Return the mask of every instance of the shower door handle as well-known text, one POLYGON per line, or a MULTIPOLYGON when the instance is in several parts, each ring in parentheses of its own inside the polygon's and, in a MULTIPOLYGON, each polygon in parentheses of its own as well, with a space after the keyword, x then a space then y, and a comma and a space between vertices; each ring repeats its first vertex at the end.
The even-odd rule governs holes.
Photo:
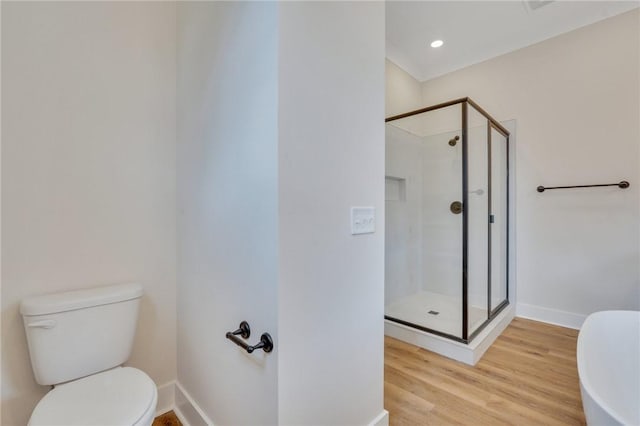
POLYGON ((459 214, 463 211, 462 204, 460 201, 455 201, 451 203, 450 207, 450 211, 454 214, 459 214))

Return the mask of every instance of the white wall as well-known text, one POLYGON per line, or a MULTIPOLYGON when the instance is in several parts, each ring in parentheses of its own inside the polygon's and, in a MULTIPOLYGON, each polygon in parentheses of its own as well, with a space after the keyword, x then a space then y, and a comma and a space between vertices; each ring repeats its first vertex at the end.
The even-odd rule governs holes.
POLYGON ((382 412, 383 402, 384 206, 384 36, 384 2, 284 2, 280 4, 279 80, 280 124, 279 163, 279 238, 280 256, 279 319, 279 419, 281 424, 363 425, 372 421, 382 412), (376 210, 376 233, 350 236, 350 206, 374 206, 376 210))
POLYGON ((2 2, 2 12, 2 342, 2 425, 25 425, 38 399, 49 389, 34 382, 18 305, 22 298, 37 294, 113 283, 137 281, 145 288, 134 351, 129 364, 144 369, 158 385, 175 379, 175 43, 175 6, 170 3, 100 3, 2 2))
POLYGON ((215 424, 275 424, 278 420, 277 362, 280 345, 277 328, 278 289, 277 284, 278 256, 278 120, 277 116, 278 88, 278 16, 276 3, 244 2, 184 2, 178 4, 178 289, 178 381, 215 424), (270 355, 258 350, 251 356, 225 338, 225 332, 236 329, 242 320, 247 320, 252 328, 251 343, 257 343, 263 331, 270 332, 277 348, 270 355))
POLYGON ((424 83, 422 87, 423 103, 428 105, 468 95, 499 120, 516 118, 518 126, 516 161, 517 181, 517 254, 518 314, 578 327, 587 313, 608 309, 640 309, 639 246, 639 155, 640 125, 639 13, 637 9, 546 41, 424 83), (632 183, 630 189, 611 188, 549 191, 542 194, 535 192, 538 185, 546 186, 617 182, 624 179, 632 183))
POLYGON ((24 425, 35 404, 47 389, 34 384, 17 305, 22 298, 32 294, 124 281, 140 281, 146 288, 132 364, 147 371, 159 385, 177 378, 181 398, 189 396, 215 424, 368 424, 383 415, 384 138, 383 123, 384 4, 380 3, 270 3, 248 2, 106 3, 2 3, 3 64, 2 257, 3 425, 24 425), (236 328, 241 320, 250 321, 254 343, 265 330, 271 333, 277 346, 272 354, 247 354, 224 338, 225 332, 236 328), (377 209, 377 233, 355 237, 350 234, 349 207, 369 204, 377 209))
POLYGON ((423 106, 422 101, 421 87, 419 82, 409 74, 394 63, 387 59, 385 61, 385 117, 388 117, 418 109, 423 106))

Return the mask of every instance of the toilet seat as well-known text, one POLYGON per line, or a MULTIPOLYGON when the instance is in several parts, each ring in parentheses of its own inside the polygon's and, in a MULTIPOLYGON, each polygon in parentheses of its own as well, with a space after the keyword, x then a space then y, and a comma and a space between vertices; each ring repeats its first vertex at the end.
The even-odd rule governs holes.
POLYGON ((45 395, 36 406, 29 421, 29 426, 90 426, 94 425, 129 426, 150 424, 153 419, 157 401, 157 390, 153 381, 143 372, 137 369, 129 367, 120 367, 103 372, 57 386, 45 395))

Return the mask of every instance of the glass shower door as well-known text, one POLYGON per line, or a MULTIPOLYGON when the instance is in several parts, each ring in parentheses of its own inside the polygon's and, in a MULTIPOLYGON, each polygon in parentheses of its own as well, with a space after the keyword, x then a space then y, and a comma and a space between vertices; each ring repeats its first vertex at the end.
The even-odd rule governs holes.
POLYGON ((490 311, 493 313, 505 303, 508 298, 507 290, 508 262, 508 137, 491 124, 490 129, 491 159, 491 180, 492 194, 491 199, 490 236, 491 242, 490 287, 489 291, 490 297, 490 311))
POLYGON ((462 341, 463 333, 462 297, 463 195, 462 160, 463 156, 461 103, 450 106, 400 119, 387 124, 386 162, 386 239, 385 243, 386 271, 385 317, 399 323, 462 341))
POLYGON ((483 325, 489 316, 488 307, 488 265, 490 260, 489 243, 489 205, 491 194, 489 175, 491 167, 489 159, 488 120, 471 105, 467 107, 467 154, 466 158, 467 172, 467 181, 465 214, 467 223, 466 228, 467 253, 466 270, 467 285, 466 312, 466 337, 470 336, 483 325))
POLYGON ((451 131, 426 137, 423 146, 423 191, 422 214, 423 234, 422 238, 423 280, 424 309, 427 313, 423 323, 433 330, 462 339, 462 257, 463 235, 462 220, 463 214, 462 179, 462 153, 461 128, 451 131))
POLYGON ((508 160, 509 132, 471 99, 463 98, 400 115, 387 119, 386 171, 385 316, 388 320, 467 343, 473 339, 508 303, 508 160))

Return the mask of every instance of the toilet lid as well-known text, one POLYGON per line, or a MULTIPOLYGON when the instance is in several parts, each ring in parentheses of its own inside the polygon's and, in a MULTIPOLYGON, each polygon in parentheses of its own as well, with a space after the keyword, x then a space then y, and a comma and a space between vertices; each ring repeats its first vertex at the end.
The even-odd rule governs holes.
POLYGON ((134 425, 149 409, 157 394, 154 382, 143 372, 137 369, 129 367, 122 367, 85 377, 56 387, 44 396, 37 405, 32 414, 28 426, 50 425, 71 426, 107 426, 115 426, 134 425))

